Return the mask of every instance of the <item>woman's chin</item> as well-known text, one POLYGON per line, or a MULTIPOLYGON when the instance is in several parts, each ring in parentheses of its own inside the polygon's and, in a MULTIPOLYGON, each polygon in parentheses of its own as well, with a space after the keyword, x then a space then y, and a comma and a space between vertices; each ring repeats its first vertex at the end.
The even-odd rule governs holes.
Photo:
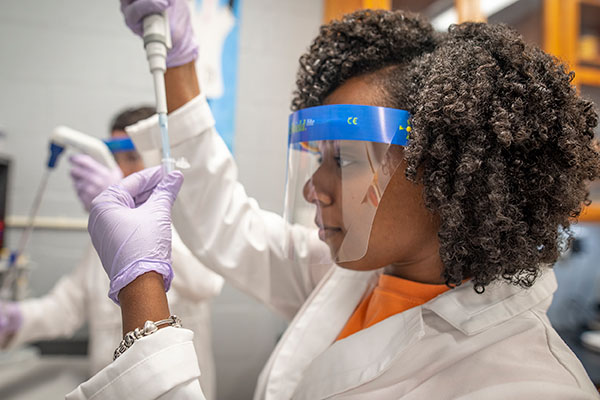
POLYGON ((369 260, 368 256, 365 256, 358 260, 348 261, 341 261, 338 259, 336 259, 336 264, 341 267, 346 269, 358 271, 370 271, 378 269, 386 266, 369 260))

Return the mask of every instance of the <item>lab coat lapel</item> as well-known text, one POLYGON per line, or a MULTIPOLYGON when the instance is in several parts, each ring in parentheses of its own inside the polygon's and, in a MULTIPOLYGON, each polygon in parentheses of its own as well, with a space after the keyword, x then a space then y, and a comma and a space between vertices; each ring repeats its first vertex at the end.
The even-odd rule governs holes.
POLYGON ((304 400, 323 399, 346 391, 359 386, 376 378, 386 371, 394 360, 423 337, 424 333, 423 322, 420 306, 388 318, 368 328, 335 343, 315 359, 305 372, 294 396, 294 400, 304 400))
POLYGON ((423 305, 424 309, 431 310, 466 335, 473 335, 490 327, 508 320, 521 313, 533 308, 546 301, 557 290, 557 282, 553 269, 546 269, 531 288, 526 289, 500 281, 494 282, 485 288, 485 292, 481 294, 476 294, 471 281, 443 294, 423 305))
POLYGON ((376 284, 379 271, 363 272, 353 271, 335 267, 316 289, 292 322, 273 354, 263 374, 269 374, 261 377, 261 381, 267 378, 264 399, 287 399, 291 398, 306 369, 314 359, 331 345, 365 294, 376 284))

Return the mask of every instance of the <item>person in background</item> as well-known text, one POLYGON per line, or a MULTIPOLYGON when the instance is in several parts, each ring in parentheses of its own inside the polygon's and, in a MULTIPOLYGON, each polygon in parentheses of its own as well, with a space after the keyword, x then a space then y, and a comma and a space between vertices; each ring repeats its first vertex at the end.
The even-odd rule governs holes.
MULTIPOLYGON (((12 348, 29 342, 67 337, 71 336, 87 321, 89 328, 89 343, 90 373, 95 374, 113 360, 113 351, 122 338, 122 329, 118 306, 107 297, 109 282, 94 248, 90 245, 81 261, 71 273, 61 278, 47 295, 6 304, 0 310, 5 310, 4 315, 0 315, 0 337, 5 339, 7 347, 12 348)), ((175 274, 169 296, 172 312, 185 319, 185 326, 194 332, 194 345, 202 370, 200 381, 207 399, 215 399, 215 371, 212 348, 211 331, 210 300, 220 293, 223 282, 222 278, 202 265, 189 251, 174 230, 173 235, 172 263, 175 274)), ((79 154, 71 157, 71 173, 76 191, 85 208, 88 212, 91 201, 103 190, 127 176, 144 168, 143 160, 135 150, 114 153, 119 169, 110 170, 87 155, 79 154)), ((116 139, 127 137, 125 127, 153 115, 155 111, 149 107, 139 107, 125 110, 116 116, 111 125, 111 136, 116 139)))

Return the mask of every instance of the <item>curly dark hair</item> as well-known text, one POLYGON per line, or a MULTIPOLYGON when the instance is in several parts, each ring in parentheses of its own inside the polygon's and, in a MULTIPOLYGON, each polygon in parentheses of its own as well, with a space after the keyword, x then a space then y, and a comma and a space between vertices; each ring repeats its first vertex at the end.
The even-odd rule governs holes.
MULTIPOLYGON (((310 46, 309 51, 300 57, 300 66, 297 76, 297 89, 294 94, 291 109, 295 110, 320 105, 330 93, 350 78, 389 67, 405 65, 416 57, 433 50, 440 39, 440 35, 435 32, 430 24, 419 15, 405 12, 391 12, 380 10, 362 10, 347 15, 341 20, 336 20, 320 28, 320 33, 310 46)), ((400 74, 389 74, 391 80, 400 74)))
POLYGON ((571 83, 574 75, 561 63, 535 46, 526 44, 518 33, 507 26, 476 23, 464 23, 450 28, 447 38, 435 51, 420 58, 411 67, 413 125, 414 133, 405 155, 408 166, 407 178, 424 182, 425 201, 428 207, 440 216, 440 254, 447 283, 456 285, 471 276, 478 292, 494 280, 501 278, 524 287, 532 285, 544 264, 553 264, 569 242, 571 220, 579 216, 583 204, 589 203, 587 184, 600 176, 600 157, 593 137, 598 118, 592 103, 579 97, 571 83))
POLYGON ((593 130, 599 120, 592 103, 579 97, 571 83, 574 75, 561 63, 535 46, 526 44, 516 32, 506 26, 471 23, 452 26, 447 35, 437 37, 424 19, 400 12, 360 11, 324 27, 307 54, 302 57, 292 109, 298 109, 321 104, 324 98, 348 79, 371 72, 379 73, 388 82, 382 86, 392 107, 409 109, 412 114, 413 131, 404 155, 407 164, 406 175, 409 180, 423 183, 425 205, 440 218, 439 240, 444 279, 449 287, 471 278, 478 293, 493 281, 503 280, 525 287, 532 286, 543 267, 554 263, 570 241, 569 225, 581 212, 582 204, 589 204, 587 183, 600 176, 600 157, 593 130), (413 93, 410 97, 398 95, 399 91, 413 93))

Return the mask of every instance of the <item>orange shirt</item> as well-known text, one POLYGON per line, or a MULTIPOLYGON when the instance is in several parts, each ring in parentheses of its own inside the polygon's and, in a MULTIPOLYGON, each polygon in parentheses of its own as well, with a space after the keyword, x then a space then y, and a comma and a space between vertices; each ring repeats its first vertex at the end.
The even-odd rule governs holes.
POLYGON ((382 274, 377 285, 371 294, 362 301, 348 321, 336 340, 340 340, 353 334, 363 329, 365 329, 391 316, 423 304, 449 289, 445 284, 428 284, 411 281, 389 275, 382 274))

